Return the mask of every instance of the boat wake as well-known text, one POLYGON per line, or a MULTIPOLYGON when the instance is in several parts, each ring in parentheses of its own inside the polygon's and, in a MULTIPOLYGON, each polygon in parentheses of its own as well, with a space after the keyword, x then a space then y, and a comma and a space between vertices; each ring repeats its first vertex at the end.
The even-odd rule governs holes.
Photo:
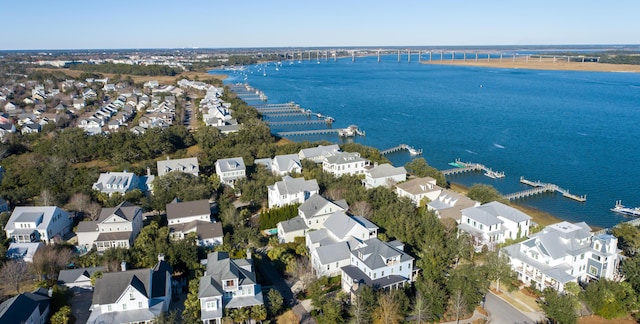
POLYGON ((502 145, 495 143, 492 145, 497 148, 503 149, 506 148, 502 145))
POLYGON ((466 152, 472 154, 477 155, 477 153, 468 149, 465 149, 466 152))

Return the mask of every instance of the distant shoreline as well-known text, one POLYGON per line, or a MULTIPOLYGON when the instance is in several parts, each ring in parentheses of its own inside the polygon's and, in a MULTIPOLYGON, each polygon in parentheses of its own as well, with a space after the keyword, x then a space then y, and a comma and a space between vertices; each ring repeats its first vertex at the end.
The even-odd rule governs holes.
POLYGON ((472 59, 462 60, 458 59, 453 61, 449 60, 443 60, 421 61, 422 64, 447 65, 473 66, 478 67, 489 67, 498 68, 519 69, 546 70, 571 71, 609 72, 640 73, 640 65, 622 64, 615 64, 588 62, 569 62, 557 60, 545 57, 541 60, 535 57, 527 59, 522 57, 518 57, 514 60, 510 57, 505 57, 501 60, 495 57, 488 60, 485 58, 476 60, 472 59))

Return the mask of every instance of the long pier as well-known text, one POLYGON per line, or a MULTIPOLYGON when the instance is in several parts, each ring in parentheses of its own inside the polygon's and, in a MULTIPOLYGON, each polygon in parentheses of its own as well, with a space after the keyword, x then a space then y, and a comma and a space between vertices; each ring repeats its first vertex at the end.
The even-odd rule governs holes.
POLYGON ((334 133, 338 134, 343 129, 319 129, 315 130, 295 131, 282 132, 278 132, 277 135, 282 137, 283 136, 301 136, 305 135, 326 134, 330 134, 334 133))
POLYGON ((293 102, 290 102, 286 103, 274 104, 254 105, 253 107, 259 110, 266 109, 288 108, 295 108, 300 109, 300 105, 296 104, 293 102))
POLYGON ((546 192, 557 192, 561 193, 564 197, 575 200, 581 202, 586 202, 586 195, 580 195, 582 196, 571 194, 568 189, 564 189, 555 184, 550 183, 546 183, 539 181, 532 181, 528 180, 523 177, 520 177, 520 183, 522 183, 534 187, 533 189, 530 189, 505 195, 503 197, 508 200, 514 200, 523 198, 539 194, 546 192))
POLYGON ((418 155, 422 153, 422 149, 417 150, 411 146, 410 146, 406 144, 398 144, 400 145, 391 148, 380 151, 381 155, 385 155, 403 150, 407 150, 414 155, 418 155))
POLYGON ((478 163, 465 162, 461 162, 460 159, 456 159, 456 160, 453 164, 457 165, 458 167, 441 171, 445 176, 459 174, 467 172, 475 172, 484 171, 486 176, 493 178, 504 178, 505 176, 504 172, 493 171, 492 169, 482 164, 478 163))
POLYGON ((284 125, 299 125, 320 124, 330 124, 333 122, 330 120, 300 120, 298 121, 285 121, 277 122, 265 121, 269 126, 284 125))

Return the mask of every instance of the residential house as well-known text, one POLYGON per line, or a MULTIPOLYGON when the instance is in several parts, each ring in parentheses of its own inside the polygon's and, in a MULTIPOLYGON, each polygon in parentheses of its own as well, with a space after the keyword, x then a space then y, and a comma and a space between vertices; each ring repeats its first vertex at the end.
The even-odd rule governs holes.
POLYGON ((423 178, 415 178, 396 185, 396 194, 400 197, 407 197, 417 206, 425 205, 432 201, 436 200, 442 191, 443 188, 436 185, 436 180, 431 177, 425 177, 423 178))
POLYGON ((90 221, 80 222, 77 228, 78 245, 90 249, 94 244, 99 252, 114 247, 130 248, 133 244, 143 225, 142 209, 126 201, 113 208, 102 208, 98 221, 90 221))
POLYGON ((87 324, 114 323, 154 323, 157 317, 168 311, 172 296, 171 267, 163 258, 163 256, 159 256, 159 261, 153 269, 126 270, 126 263, 122 272, 105 272, 102 277, 96 280, 91 308, 91 312, 87 324))
POLYGON ((39 133, 41 130, 41 125, 39 124, 33 123, 30 123, 22 125, 21 132, 22 135, 28 134, 39 133))
POLYGON ((8 134, 14 133, 16 132, 16 128, 14 124, 9 122, 10 123, 0 123, 0 141, 4 141, 6 138, 8 134))
POLYGON ((184 239, 188 234, 193 232, 197 234, 198 245, 203 246, 213 246, 222 244, 224 236, 221 223, 217 222, 212 222, 211 217, 211 210, 209 201, 205 199, 196 201, 182 202, 174 201, 166 205, 167 220, 169 229, 170 236, 175 239, 184 239))
POLYGON ((236 181, 242 179, 246 178, 246 168, 242 157, 236 157, 234 158, 220 159, 215 162, 215 167, 216 173, 219 177, 222 184, 229 186, 233 188, 236 181))
POLYGON ((30 293, 26 292, 10 298, 0 304, 0 323, 17 323, 40 324, 48 323, 50 308, 51 291, 44 288, 40 288, 30 293))
MULTIPOLYGON (((0 213, 9 211, 9 204, 6 200, 1 197, 0 198, 0 213)), ((4 169, 1 165, 0 167, 0 182, 1 184, 4 174, 4 169)))
POLYGON ((509 257, 512 269, 517 273, 518 279, 528 285, 535 281, 537 289, 553 288, 562 292, 566 283, 573 282, 585 282, 602 278, 612 280, 620 279, 619 270, 620 262, 622 257, 617 246, 618 239, 610 234, 595 234, 587 224, 583 222, 574 224, 564 221, 545 227, 542 231, 530 235, 529 239, 519 243, 505 247, 500 251, 509 257))
POLYGON ((508 206, 496 201, 479 206, 467 208, 462 210, 461 222, 458 226, 459 229, 467 233, 472 237, 476 251, 481 251, 485 245, 492 251, 496 244, 504 243, 508 238, 513 240, 528 236, 531 217, 524 213, 512 207, 508 206))
POLYGON ((12 259, 21 260, 29 263, 33 262, 33 258, 36 253, 44 244, 41 242, 34 242, 20 243, 12 242, 9 246, 5 255, 8 259, 12 259))
POLYGON ((390 164, 386 163, 384 164, 376 165, 371 168, 365 169, 364 173, 366 178, 363 181, 365 188, 370 189, 382 186, 389 188, 400 182, 406 181, 406 175, 407 173, 405 167, 395 167, 390 164))
POLYGON ((476 206, 480 206, 480 202, 478 202, 469 198, 465 195, 448 189, 443 189, 437 197, 437 198, 429 202, 427 205, 428 210, 433 210, 441 218, 452 218, 458 223, 460 223, 462 212, 463 209, 476 206))
POLYGON ((161 160, 157 161, 158 176, 162 176, 170 172, 176 171, 191 174, 196 177, 199 175, 199 168, 198 159, 195 157, 169 160, 168 156, 166 160, 161 160))
POLYGON ((97 267, 81 268, 60 270, 58 277, 58 283, 65 286, 69 288, 79 288, 91 290, 92 288, 91 278, 94 273, 99 272, 103 273, 107 271, 104 266, 99 266, 97 267))
POLYGON ((316 163, 322 163, 324 158, 330 156, 334 155, 340 152, 340 146, 333 144, 335 145, 330 145, 326 146, 320 145, 318 147, 312 148, 302 149, 298 154, 299 159, 302 160, 307 159, 312 161, 316 163))
POLYGON ((107 194, 110 196, 116 192, 124 195, 127 192, 136 189, 141 189, 141 185, 139 177, 133 173, 125 171, 121 172, 113 172, 101 173, 97 181, 92 186, 93 189, 107 194))
POLYGON ((286 221, 282 221, 277 224, 278 238, 281 243, 285 243, 293 242, 295 237, 304 237, 308 230, 315 230, 323 228, 323 224, 329 216, 335 212, 348 210, 348 206, 345 200, 341 200, 333 202, 325 198, 318 194, 314 194, 298 207, 298 216, 286 221))
POLYGON ((15 207, 4 229, 8 238, 17 243, 42 242, 49 243, 53 241, 54 237, 63 238, 67 233, 71 232, 73 221, 69 213, 55 206, 22 206, 15 207))
POLYGON ((337 177, 347 174, 350 175, 354 175, 363 174, 370 162, 369 160, 362 158, 358 152, 340 152, 333 155, 324 157, 322 163, 323 171, 327 172, 337 177))
POLYGON ((302 171, 302 166, 299 158, 297 154, 288 154, 286 155, 276 155, 273 160, 272 165, 272 173, 282 176, 293 173, 298 173, 299 175, 302 171))
POLYGON ((301 204, 312 196, 319 193, 319 187, 315 179, 307 180, 303 178, 293 178, 289 176, 284 176, 281 181, 276 182, 275 184, 267 187, 268 191, 268 200, 269 208, 280 207, 287 205, 298 203, 301 204))
POLYGON ((206 270, 204 276, 200 277, 198 296, 201 307, 201 319, 204 324, 221 324, 223 318, 230 309, 248 307, 264 304, 261 288, 257 283, 253 261, 250 255, 245 259, 232 259, 227 252, 215 252, 209 254, 206 261, 206 270))
POLYGON ((414 268, 414 258, 404 251, 404 244, 398 241, 384 242, 376 238, 373 238, 362 242, 357 248, 350 251, 350 264, 341 268, 341 275, 342 289, 347 292, 354 294, 358 291, 361 285, 365 285, 374 288, 387 290, 390 289, 399 289, 414 281, 417 273, 418 269, 414 268))
POLYGON ((350 264, 350 251, 356 248, 364 241, 377 237, 378 226, 360 216, 349 216, 342 212, 336 212, 330 215, 323 225, 322 229, 306 232, 306 245, 310 254, 311 267, 318 278, 322 276, 335 276, 340 274, 342 267, 350 264))
POLYGON ((15 111, 17 108, 18 107, 14 104, 10 102, 7 102, 4 106, 4 111, 8 113, 15 111))

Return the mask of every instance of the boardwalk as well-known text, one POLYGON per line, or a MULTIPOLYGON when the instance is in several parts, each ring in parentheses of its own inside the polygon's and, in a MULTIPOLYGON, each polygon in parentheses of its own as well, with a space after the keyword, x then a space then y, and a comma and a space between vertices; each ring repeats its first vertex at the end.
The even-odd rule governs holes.
POLYGON ((530 189, 505 195, 503 197, 509 200, 514 200, 523 198, 539 194, 546 192, 557 192, 561 193, 564 197, 575 200, 581 202, 586 201, 586 195, 579 196, 570 193, 569 190, 561 188, 557 185, 550 183, 546 183, 539 181, 532 181, 528 180, 523 177, 520 177, 520 183, 522 183, 534 187, 533 189, 530 189))
POLYGON ((286 136, 301 136, 305 135, 326 134, 330 134, 334 133, 336 134, 340 133, 343 129, 318 129, 316 130, 294 131, 282 132, 278 132, 277 135, 281 137, 286 136))
POLYGON ((496 179, 499 178, 504 178, 505 176, 504 172, 493 171, 492 169, 480 163, 462 162, 458 159, 453 163, 449 163, 458 167, 441 171, 445 176, 450 175, 459 174, 467 172, 474 172, 485 171, 484 175, 488 177, 496 179))
POLYGON ((329 120, 299 120, 297 121, 282 121, 278 122, 266 121, 266 122, 269 126, 288 125, 301 125, 322 124, 330 124, 333 122, 329 120))
POLYGON ((417 150, 411 146, 410 146, 406 144, 401 144, 399 145, 379 152, 383 155, 385 155, 389 154, 403 150, 407 150, 409 151, 411 155, 418 155, 422 154, 422 149, 417 150))

